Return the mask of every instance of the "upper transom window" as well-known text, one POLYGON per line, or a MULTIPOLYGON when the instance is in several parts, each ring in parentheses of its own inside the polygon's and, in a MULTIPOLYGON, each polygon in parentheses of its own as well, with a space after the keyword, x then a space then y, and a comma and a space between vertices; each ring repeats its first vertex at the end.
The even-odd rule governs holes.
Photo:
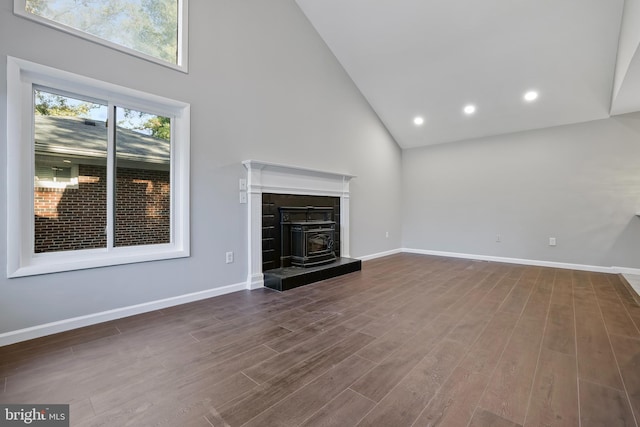
POLYGON ((134 55, 175 68, 186 71, 187 23, 187 0, 69 0, 14 0, 15 13, 38 22, 134 55))

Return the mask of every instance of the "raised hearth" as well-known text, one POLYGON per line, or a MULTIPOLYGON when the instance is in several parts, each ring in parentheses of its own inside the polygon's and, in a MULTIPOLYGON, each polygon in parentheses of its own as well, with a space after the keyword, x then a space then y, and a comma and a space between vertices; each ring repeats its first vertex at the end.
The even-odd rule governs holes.
POLYGON ((330 264, 312 267, 298 267, 294 266, 269 270, 264 272, 264 282, 265 286, 279 291, 283 291, 349 273, 355 272, 361 270, 361 260, 349 258, 339 258, 330 264))

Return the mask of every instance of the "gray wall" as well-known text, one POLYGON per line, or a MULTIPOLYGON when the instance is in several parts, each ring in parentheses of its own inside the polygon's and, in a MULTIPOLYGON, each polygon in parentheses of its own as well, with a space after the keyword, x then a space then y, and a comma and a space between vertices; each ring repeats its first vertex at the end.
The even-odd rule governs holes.
MULTIPOLYGON (((185 74, 162 67, 14 16, 10 0, 0 3, 0 147, 6 147, 6 54, 84 75, 191 103, 192 111, 191 223, 192 257, 185 259, 135 264, 8 280, 0 276, 0 333, 70 318, 246 281, 246 206, 238 203, 238 179, 247 175, 240 161, 254 159, 358 175, 351 185, 351 256, 363 256, 400 248, 400 225, 401 151, 370 107, 292 0, 190 1, 190 73, 185 74), (234 250, 236 263, 226 265, 224 252, 234 250)), ((6 224, 6 187, 0 186, 0 224, 6 224)), ((0 262, 6 266, 6 229, 0 226, 0 262)), ((0 167, 6 170, 6 151, 0 149, 0 167)))
POLYGON ((634 215, 640 211, 640 114, 636 113, 598 121, 403 151, 403 187, 404 193, 403 246, 407 248, 612 267, 640 268, 640 219, 634 215), (557 247, 548 246, 548 237, 557 237, 557 247), (497 233, 501 235, 502 243, 495 242, 497 233))

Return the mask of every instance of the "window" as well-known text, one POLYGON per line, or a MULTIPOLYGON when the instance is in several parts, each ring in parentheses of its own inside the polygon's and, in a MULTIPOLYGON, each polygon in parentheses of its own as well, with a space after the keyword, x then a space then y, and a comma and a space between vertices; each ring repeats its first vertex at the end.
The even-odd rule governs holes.
POLYGON ((8 187, 8 276, 12 277, 118 264, 188 256, 189 105, 160 97, 8 57, 8 174, 10 181, 8 187))
POLYGON ((78 165, 73 165, 69 166, 57 164, 49 164, 36 160, 35 168, 34 187, 39 188, 73 189, 78 189, 78 165))
POLYGON ((186 71, 187 59, 187 16, 188 0, 69 0, 14 0, 14 9, 16 14, 52 27, 84 38, 179 70, 186 71))

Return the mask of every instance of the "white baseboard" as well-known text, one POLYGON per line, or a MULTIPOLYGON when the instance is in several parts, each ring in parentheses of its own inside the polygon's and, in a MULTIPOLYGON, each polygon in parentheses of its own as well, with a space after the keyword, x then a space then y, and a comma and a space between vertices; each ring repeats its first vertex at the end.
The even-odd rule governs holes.
POLYGON ((264 275, 261 273, 257 274, 249 274, 247 280, 246 285, 246 289, 251 290, 260 288, 264 287, 264 275))
POLYGON ((0 346, 4 346, 57 333, 130 316, 144 313, 177 305, 188 303, 246 289, 246 282, 240 283, 159 300, 144 303, 72 318, 40 325, 0 334, 0 346))
POLYGON ((399 248, 387 251, 368 255, 359 257, 356 258, 362 261, 367 261, 386 256, 397 254, 403 252, 403 249, 399 248))
POLYGON ((458 258, 507 263, 567 269, 595 272, 612 273, 639 274, 637 273, 626 273, 632 271, 640 271, 637 269, 626 268, 618 267, 611 267, 577 264, 538 260, 502 257, 481 255, 460 253, 428 250, 403 248, 401 252, 429 255, 458 258))

